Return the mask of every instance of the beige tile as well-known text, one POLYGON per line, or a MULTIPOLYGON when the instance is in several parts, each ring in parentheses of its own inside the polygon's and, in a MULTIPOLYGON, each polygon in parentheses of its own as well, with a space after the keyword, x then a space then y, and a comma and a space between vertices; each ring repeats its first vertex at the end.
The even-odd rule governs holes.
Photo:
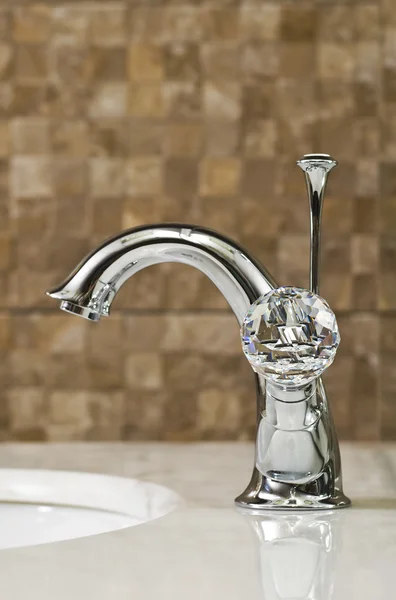
POLYGON ((232 195, 238 193, 241 174, 241 161, 236 158, 207 158, 201 163, 200 176, 200 193, 204 195, 217 196, 232 195))
POLYGON ((90 24, 90 33, 92 41, 96 46, 115 47, 124 45, 127 38, 127 12, 126 7, 120 3, 117 5, 108 5, 102 7, 96 3, 92 16, 90 24))
POLYGON ((204 87, 203 94, 203 107, 205 115, 210 118, 221 118, 236 119, 240 116, 241 108, 240 100, 241 96, 241 89, 238 83, 232 82, 217 81, 215 82, 207 82, 204 87))
POLYGON ((44 390, 36 387, 18 387, 8 390, 7 395, 8 408, 10 415, 10 423, 12 430, 17 432, 45 426, 47 417, 47 403, 44 390))
POLYGON ((158 84, 138 84, 138 83, 130 86, 128 90, 128 113, 130 116, 137 117, 157 118, 164 116, 165 108, 163 88, 158 84))
POLYGON ((33 117, 13 119, 10 124, 11 137, 12 143, 12 149, 14 154, 25 154, 29 155, 40 154, 49 154, 51 150, 50 127, 49 119, 33 117))
POLYGON ((341 46, 333 43, 320 43, 318 50, 318 71, 319 77, 327 79, 335 79, 348 81, 352 79, 354 71, 355 61, 355 46, 347 44, 341 46))
POLYGON ((106 118, 121 117, 125 116, 127 107, 127 88, 126 83, 107 83, 99 84, 93 90, 88 109, 90 117, 95 118, 106 118))
POLYGON ((146 83, 160 81, 163 79, 164 73, 164 60, 162 48, 161 46, 145 44, 131 44, 128 49, 128 76, 131 81, 141 83, 146 83))
POLYGON ((159 354, 154 352, 142 353, 137 354, 132 354, 127 357, 125 363, 125 376, 126 384, 129 389, 160 390, 163 384, 163 371, 161 361, 159 354))
POLYGON ((240 48, 233 43, 229 42, 204 43, 201 48, 201 55, 202 69, 205 77, 217 81, 222 80, 236 81, 240 76, 240 48))
POLYGON ((239 37, 240 25, 240 16, 238 7, 230 6, 223 7, 214 5, 212 6, 203 6, 200 12, 200 17, 202 29, 202 38, 204 41, 209 40, 232 40, 236 41, 239 37))
POLYGON ((90 190, 93 197, 98 198, 115 198, 123 195, 125 191, 125 164, 122 159, 105 157, 90 158, 89 167, 90 190))
POLYGON ((50 6, 36 5, 34 6, 25 6, 16 8, 13 15, 13 26, 12 31, 13 39, 19 43, 39 43, 47 41, 50 35, 52 23, 52 16, 50 6))
POLYGON ((6 120, 0 120, 0 158, 4 157, 8 157, 10 153, 11 142, 10 125, 6 120))
POLYGON ((259 4, 254 6, 244 3, 241 7, 241 14, 240 19, 241 23, 240 27, 242 39, 249 40, 255 39, 272 40, 278 39, 280 31, 280 27, 281 7, 273 3, 269 4, 259 4))
POLYGON ((179 122, 172 122, 167 124, 163 132, 163 139, 162 139, 164 154, 168 156, 181 157, 189 156, 193 157, 197 156, 202 152, 203 144, 203 134, 201 124, 193 121, 181 121, 179 122))
POLYGON ((49 197, 52 193, 53 187, 51 161, 46 157, 28 156, 24 157, 20 156, 12 159, 11 163, 10 184, 11 193, 15 197, 25 198, 42 197, 49 197))
POLYGON ((201 88, 198 83, 189 81, 177 82, 176 81, 163 83, 161 95, 163 98, 164 111, 167 117, 178 119, 184 119, 201 118, 202 98, 201 100, 202 93, 201 88))
POLYGON ((19 44, 16 46, 15 61, 15 76, 17 81, 25 83, 37 83, 42 82, 48 77, 48 55, 46 47, 44 44, 19 44))
POLYGON ((163 175, 162 174, 162 161, 156 157, 141 157, 129 159, 126 164, 126 191, 131 195, 136 196, 156 194, 161 192, 162 188, 163 175))

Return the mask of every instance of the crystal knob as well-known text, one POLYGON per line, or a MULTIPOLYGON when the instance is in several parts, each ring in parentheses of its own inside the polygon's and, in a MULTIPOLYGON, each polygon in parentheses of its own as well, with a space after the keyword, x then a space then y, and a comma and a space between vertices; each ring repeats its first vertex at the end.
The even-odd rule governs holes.
POLYGON ((244 319, 241 329, 241 335, 243 350, 253 369, 271 382, 282 386, 295 387, 303 386, 320 376, 333 361, 340 341, 340 337, 335 315, 325 300, 308 290, 290 287, 280 287, 262 296, 251 305, 244 319))

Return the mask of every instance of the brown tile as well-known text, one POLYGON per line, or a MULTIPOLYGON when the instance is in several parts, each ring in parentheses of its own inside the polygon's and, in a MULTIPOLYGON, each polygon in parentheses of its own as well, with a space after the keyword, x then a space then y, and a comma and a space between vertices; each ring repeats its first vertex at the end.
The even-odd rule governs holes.
POLYGON ((396 101, 396 70, 390 67, 385 67, 382 72, 382 79, 383 99, 387 102, 392 102, 392 103, 396 101))
POLYGON ((130 44, 128 51, 128 77, 131 82, 146 83, 162 81, 164 75, 164 59, 162 47, 152 44, 130 44))
POLYGON ((271 42, 252 41, 244 45, 241 54, 241 69, 245 80, 249 80, 251 78, 273 76, 277 75, 279 68, 279 62, 280 56, 278 44, 271 42))
POLYGON ((162 162, 158 157, 143 157, 131 158, 127 161, 125 174, 126 180, 126 190, 129 195, 135 196, 150 195, 162 192, 162 183, 163 177, 162 170, 162 162))
POLYGON ((157 42, 163 33, 163 19, 164 7, 152 5, 149 8, 143 5, 130 5, 129 8, 126 22, 128 38, 136 41, 137 42, 157 42))
POLYGON ((242 111, 244 119, 247 121, 258 119, 265 119, 273 116, 275 89, 274 80, 270 78, 259 81, 261 83, 252 83, 243 86, 242 95, 242 111))
POLYGON ((119 153, 121 156, 126 150, 129 155, 157 155, 161 154, 166 138, 165 127, 162 119, 141 119, 138 118, 129 120, 128 127, 124 123, 120 123, 120 127, 116 136, 110 138, 114 142, 115 149, 109 148, 108 153, 110 156, 119 153))
POLYGON ((222 40, 237 40, 240 28, 240 17, 238 7, 220 7, 215 5, 211 6, 203 6, 200 15, 202 30, 202 40, 222 40))
POLYGON ((127 13, 126 7, 119 5, 103 6, 95 5, 95 9, 90 20, 90 33, 92 41, 95 45, 100 46, 112 47, 121 46, 125 44, 127 37, 127 29, 126 25, 127 13))
POLYGON ((277 122, 273 119, 263 119, 249 122, 246 127, 244 137, 244 154, 249 157, 274 158, 277 145, 277 122))
POLYGON ((7 395, 8 410, 10 415, 10 427, 15 432, 23 432, 41 427, 45 427, 47 414, 47 401, 43 389, 32 387, 26 387, 20 388, 16 387, 8 390, 7 395))
POLYGON ((89 185, 92 196, 96 198, 114 198, 122 196, 125 191, 125 164, 123 160, 118 158, 101 157, 91 158, 89 164, 89 185))
POLYGON ((167 195, 181 200, 186 197, 192 197, 197 193, 198 181, 198 163, 196 159, 182 158, 170 158, 165 161, 164 170, 164 190, 167 195))
POLYGON ((13 154, 25 154, 29 155, 38 154, 49 154, 51 150, 50 137, 50 124, 49 119, 29 117, 31 118, 13 119, 10 125, 13 154))
POLYGON ((396 227, 396 195, 392 196, 381 196, 379 202, 379 224, 381 233, 391 235, 395 233, 396 227))
POLYGON ((375 440, 379 439, 380 420, 380 412, 377 402, 373 403, 373 398, 377 397, 378 379, 378 374, 375 362, 371 362, 366 358, 362 357, 355 361, 352 383, 352 393, 355 400, 353 404, 353 414, 352 418, 354 439, 361 440, 375 440))
POLYGON ((309 41, 314 39, 316 34, 317 20, 317 12, 313 6, 297 6, 290 4, 284 4, 281 9, 280 33, 282 41, 309 41))
POLYGON ((240 350, 240 344, 237 325, 235 326, 234 315, 223 314, 221 315, 169 315, 165 322, 165 330, 163 340, 161 346, 165 352, 172 352, 182 350, 196 352, 203 352, 211 355, 215 355, 219 352, 229 355, 239 354, 240 350))
POLYGON ((163 59, 165 76, 167 80, 182 81, 194 81, 200 78, 201 71, 201 65, 199 51, 199 46, 195 43, 177 43, 173 44, 169 44, 165 46, 163 59))
POLYGON ((349 273, 344 273, 339 275, 330 273, 323 277, 323 284, 321 289, 321 293, 327 300, 334 311, 344 311, 353 309, 352 299, 353 289, 351 277, 349 273))
POLYGON ((146 440, 149 438, 153 440, 163 440, 165 436, 164 419, 165 408, 168 402, 172 402, 172 398, 163 390, 158 391, 154 390, 127 390, 125 400, 125 418, 122 435, 122 439, 137 441, 138 440, 146 440))
POLYGON ((354 88, 351 81, 341 81, 333 79, 322 79, 317 81, 317 90, 319 109, 319 115, 324 121, 333 119, 337 120, 341 120, 345 118, 354 118, 355 106, 354 88))
POLYGON ((320 40, 340 44, 352 42, 356 36, 356 8, 353 6, 338 4, 333 6, 324 5, 319 8, 318 13, 318 36, 320 40))
POLYGON ((385 162, 385 161, 380 163, 380 174, 379 172, 380 180, 380 189, 381 195, 387 197, 396 195, 396 176, 395 163, 390 161, 385 162))
POLYGON ((356 141, 353 134, 353 124, 349 118, 344 118, 340 119, 336 118, 319 121, 318 128, 319 144, 321 148, 326 148, 327 152, 341 161, 342 159, 347 160, 356 152, 356 141))
POLYGON ((296 42, 288 43, 286 42, 281 44, 280 53, 280 62, 279 71, 283 77, 292 77, 290 78, 305 77, 309 78, 314 75, 315 63, 315 47, 312 43, 296 42))
POLYGON ((48 77, 48 57, 46 45, 41 44, 19 44, 16 46, 15 61, 15 76, 17 81, 25 83, 31 83, 42 82, 48 77))
POLYGON ((374 197, 378 194, 379 188, 379 166, 377 161, 372 158, 367 159, 362 159, 357 161, 356 168, 356 195, 359 197, 370 196, 374 197))
POLYGON ((280 32, 281 10, 281 6, 274 4, 264 4, 250 5, 244 2, 241 7, 240 22, 240 30, 242 39, 250 40, 254 39, 273 40, 277 40, 280 32))
POLYGON ((53 17, 53 31, 55 39, 69 42, 71 44, 87 44, 90 37, 91 21, 92 11, 86 6, 72 4, 70 5, 58 6, 54 8, 52 13, 53 17))
POLYGON ((350 439, 352 426, 352 409, 351 405, 353 400, 351 396, 351 385, 353 374, 354 361, 352 357, 345 355, 341 356, 342 348, 342 342, 340 349, 333 365, 326 372, 324 376, 327 394, 336 425, 337 433, 340 439, 350 439))
POLYGON ((204 85, 203 94, 203 109, 204 113, 207 118, 219 118, 236 119, 240 116, 241 108, 240 100, 241 94, 241 89, 238 83, 225 81, 208 82, 204 85))
POLYGON ((351 253, 352 273, 359 275, 373 273, 378 269, 379 246, 377 237, 372 235, 354 235, 351 240, 351 253))
POLYGON ((380 144, 380 126, 377 118, 364 117, 355 120, 355 130, 356 144, 359 149, 361 156, 368 156, 373 157, 378 155, 380 144))
POLYGON ((123 211, 123 199, 111 197, 103 197, 95 198, 92 204, 92 227, 96 235, 100 236, 104 239, 116 234, 123 229, 122 219, 123 211))
POLYGON ((201 110, 202 102, 201 98, 202 94, 200 85, 196 82, 166 82, 162 88, 165 109, 165 113, 172 118, 181 119, 185 118, 189 119, 201 116, 201 110))
POLYGON ((376 310, 378 302, 378 276, 371 274, 360 274, 353 277, 353 306, 355 311, 372 310, 376 310))
POLYGON ((69 198, 74 197, 80 197, 87 193, 88 187, 88 172, 86 163, 78 159, 71 159, 57 158, 52 161, 54 193, 59 197, 65 197, 69 198))
POLYGON ((35 43, 46 42, 50 36, 51 28, 51 10, 49 6, 39 5, 33 6, 25 6, 16 8, 13 15, 13 20, 12 35, 14 40, 19 43, 35 43))
POLYGON ((394 441, 396 434, 396 429, 394 425, 396 420, 395 409, 395 401, 396 393, 393 391, 383 391, 381 395, 381 439, 385 441, 394 441))
POLYGON ((188 156, 194 157, 201 154, 203 146, 203 136, 202 127, 199 122, 189 121, 181 121, 179 122, 170 122, 164 127, 163 132, 162 139, 164 154, 168 156, 180 157, 180 158, 188 156))
POLYGON ((10 141, 11 136, 10 131, 10 124, 5 120, 0 120, 0 157, 3 158, 8 157, 10 153, 11 139, 10 141))
POLYGON ((272 195, 274 191, 274 165, 273 161, 262 159, 252 159, 254 158, 245 160, 242 176, 241 189, 242 194, 251 198, 261 198, 266 195, 272 195))
POLYGON ((13 17, 12 13, 12 9, 9 7, 4 7, 4 6, 0 8, 0 39, 8 42, 10 38, 12 17, 13 17))
POLYGON ((160 390, 163 386, 163 370, 160 355, 155 352, 150 352, 144 353, 140 352, 135 354, 131 354, 126 358, 125 365, 125 376, 126 384, 129 389, 160 390))
POLYGON ((124 81, 126 74, 126 60, 127 54, 125 48, 111 47, 98 47, 93 49, 91 58, 92 64, 92 76, 95 80, 116 81, 124 81))
POLYGON ((237 121, 225 119, 209 119, 205 121, 203 129, 204 141, 203 139, 205 154, 208 156, 228 156, 238 154, 240 143, 240 123, 237 121))
POLYGON ((206 158, 201 164, 200 171, 200 194, 208 196, 222 196, 233 195, 238 193, 241 174, 241 161, 236 158, 213 158, 206 158))
POLYGON ((121 316, 113 314, 111 319, 103 320, 100 327, 88 327, 86 332, 86 344, 85 349, 87 357, 87 365, 91 383, 89 387, 101 390, 118 390, 124 386, 124 374, 123 321, 121 316))
POLYGON ((52 123, 51 131, 52 143, 52 148, 55 153, 68 155, 74 157, 86 157, 89 153, 89 131, 88 124, 83 120, 75 120, 70 119, 66 120, 60 120, 55 123, 52 123))
POLYGON ((352 79, 354 73, 355 59, 355 50, 354 46, 349 44, 339 45, 332 43, 326 43, 324 42, 319 44, 318 49, 318 74, 320 78, 329 79, 335 79, 349 81, 352 79))
POLYGON ((378 115, 379 103, 379 95, 377 86, 366 82, 356 82, 354 86, 356 113, 359 117, 370 117, 378 115))
MULTIPOLYGON (((357 233, 371 233, 377 231, 377 203, 375 198, 362 196, 354 200, 353 212, 354 230, 357 233)), ((396 209, 396 202, 395 207, 396 209)))
POLYGON ((199 17, 199 7, 188 5, 181 5, 179 6, 168 6, 164 8, 161 17, 162 18, 161 37, 164 41, 198 41, 202 35, 202 23, 199 17))
POLYGON ((0 79, 5 80, 9 79, 13 75, 14 69, 14 52, 12 48, 9 44, 0 43, 0 79))
POLYGON ((12 159, 10 176, 11 176, 10 186, 11 192, 14 197, 24 198, 41 197, 48 197, 53 193, 52 170, 51 162, 47 157, 27 156, 19 156, 12 159))
POLYGON ((205 77, 215 80, 237 80, 240 75, 240 67, 239 63, 240 49, 234 43, 228 42, 216 42, 202 45, 201 52, 202 69, 205 77))
POLYGON ((372 4, 367 4, 357 5, 355 8, 355 21, 356 35, 358 39, 374 40, 378 42, 381 30, 380 27, 380 6, 374 3, 372 4))
MULTIPOLYGON (((129 147, 130 137, 127 126, 124 119, 112 118, 106 119, 97 119, 90 124, 90 130, 85 132, 86 137, 84 146, 89 145, 89 155, 94 156, 122 157, 126 155, 129 147)), ((133 120, 131 123, 131 138, 137 127, 137 123, 133 129, 133 120)), ((144 150, 141 151, 144 155, 144 150)))
POLYGON ((165 111, 165 107, 163 89, 160 84, 135 84, 130 86, 128 92, 128 114, 133 117, 144 118, 158 118, 163 116, 165 111))
POLYGON ((323 209, 323 226, 328 233, 332 235, 349 235, 353 229, 357 218, 354 213, 355 208, 355 204, 353 199, 344 195, 331 194, 329 190, 327 191, 323 209))
POLYGON ((199 216, 198 223, 209 228, 220 232, 224 235, 232 237, 235 237, 237 229, 237 217, 235 207, 237 203, 234 198, 228 198, 223 195, 218 194, 217 196, 207 196, 200 198, 199 205, 199 216))

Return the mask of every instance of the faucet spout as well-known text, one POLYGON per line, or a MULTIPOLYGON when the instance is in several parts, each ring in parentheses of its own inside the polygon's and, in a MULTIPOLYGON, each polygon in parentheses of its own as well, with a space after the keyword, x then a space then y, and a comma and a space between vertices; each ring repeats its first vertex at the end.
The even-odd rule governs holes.
POLYGON ((94 321, 109 314, 112 301, 124 282, 137 272, 151 265, 166 262, 175 262, 187 264, 198 269, 207 275, 218 288, 227 300, 240 324, 249 307, 258 297, 276 287, 275 282, 262 265, 237 244, 214 231, 197 226, 181 224, 164 224, 144 226, 125 231, 109 239, 84 259, 61 285, 47 292, 50 297, 60 300, 62 309, 94 321))

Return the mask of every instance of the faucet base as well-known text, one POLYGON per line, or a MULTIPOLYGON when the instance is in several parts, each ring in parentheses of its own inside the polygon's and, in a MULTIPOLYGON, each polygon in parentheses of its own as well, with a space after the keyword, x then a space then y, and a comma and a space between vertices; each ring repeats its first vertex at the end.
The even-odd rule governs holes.
POLYGON ((324 493, 317 495, 307 488, 309 486, 295 486, 274 481, 269 478, 264 476, 255 468, 251 482, 246 490, 234 500, 237 507, 254 511, 271 510, 330 510, 338 508, 345 508, 351 505, 350 499, 340 490, 335 488, 331 493, 324 493))

